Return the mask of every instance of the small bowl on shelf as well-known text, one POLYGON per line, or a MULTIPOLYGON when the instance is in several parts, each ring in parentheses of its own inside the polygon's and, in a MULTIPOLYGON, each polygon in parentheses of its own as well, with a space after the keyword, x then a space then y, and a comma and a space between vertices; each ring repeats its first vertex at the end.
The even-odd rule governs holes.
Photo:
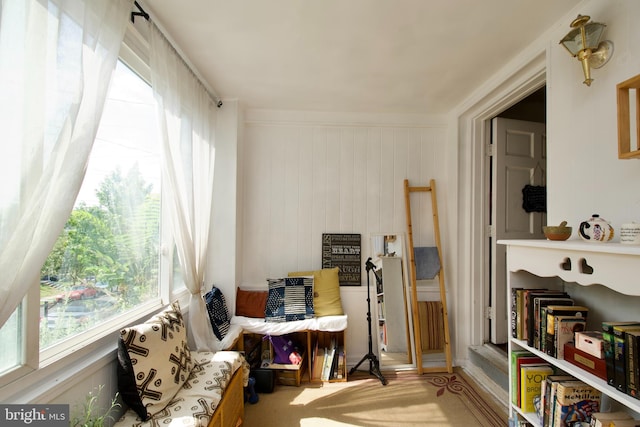
POLYGON ((568 239, 571 235, 572 231, 572 227, 566 227, 567 221, 562 221, 561 225, 555 226, 543 226, 543 231, 545 236, 548 240, 563 241, 568 239))

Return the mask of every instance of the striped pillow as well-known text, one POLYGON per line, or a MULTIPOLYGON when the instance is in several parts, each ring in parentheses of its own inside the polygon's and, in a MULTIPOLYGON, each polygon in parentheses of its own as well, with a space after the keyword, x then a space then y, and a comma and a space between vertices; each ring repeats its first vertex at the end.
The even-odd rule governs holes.
POLYGON ((268 279, 268 295, 265 310, 265 321, 270 322, 283 322, 307 319, 315 317, 313 303, 313 286, 314 280, 312 275, 308 277, 291 277, 276 279, 268 279))

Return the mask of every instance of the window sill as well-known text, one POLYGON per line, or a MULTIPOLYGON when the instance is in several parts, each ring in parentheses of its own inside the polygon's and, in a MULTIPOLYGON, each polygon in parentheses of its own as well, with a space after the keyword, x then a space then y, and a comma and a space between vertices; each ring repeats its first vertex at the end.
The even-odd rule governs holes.
POLYGON ((17 404, 32 403, 47 403, 53 401, 60 393, 61 388, 66 389, 69 382, 77 382, 91 376, 93 372, 115 360, 120 329, 144 321, 156 312, 160 311, 165 305, 158 299, 135 310, 112 319, 107 325, 93 329, 61 343, 41 353, 41 360, 40 367, 17 378, 10 378, 11 374, 6 375, 0 386, 0 402, 17 404), (83 376, 78 374, 87 371, 83 376))

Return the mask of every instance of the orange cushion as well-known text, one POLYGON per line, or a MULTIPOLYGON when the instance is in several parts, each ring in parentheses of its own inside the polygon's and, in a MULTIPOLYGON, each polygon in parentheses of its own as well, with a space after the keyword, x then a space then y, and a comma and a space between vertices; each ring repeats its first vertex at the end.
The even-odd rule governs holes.
POLYGON ((249 291, 238 288, 236 298, 236 311, 235 315, 240 316, 256 318, 265 318, 265 310, 268 293, 267 291, 249 291))

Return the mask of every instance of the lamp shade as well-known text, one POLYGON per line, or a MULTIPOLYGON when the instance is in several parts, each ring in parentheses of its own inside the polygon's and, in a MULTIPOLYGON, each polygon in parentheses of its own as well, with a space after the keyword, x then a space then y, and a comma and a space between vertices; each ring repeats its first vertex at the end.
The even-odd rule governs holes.
POLYGON ((601 23, 591 22, 587 22, 590 18, 587 16, 579 16, 571 25, 573 28, 560 42, 575 58, 581 50, 586 49, 597 50, 603 32, 606 25, 601 23), (584 41, 582 35, 582 30, 584 27, 584 41))

